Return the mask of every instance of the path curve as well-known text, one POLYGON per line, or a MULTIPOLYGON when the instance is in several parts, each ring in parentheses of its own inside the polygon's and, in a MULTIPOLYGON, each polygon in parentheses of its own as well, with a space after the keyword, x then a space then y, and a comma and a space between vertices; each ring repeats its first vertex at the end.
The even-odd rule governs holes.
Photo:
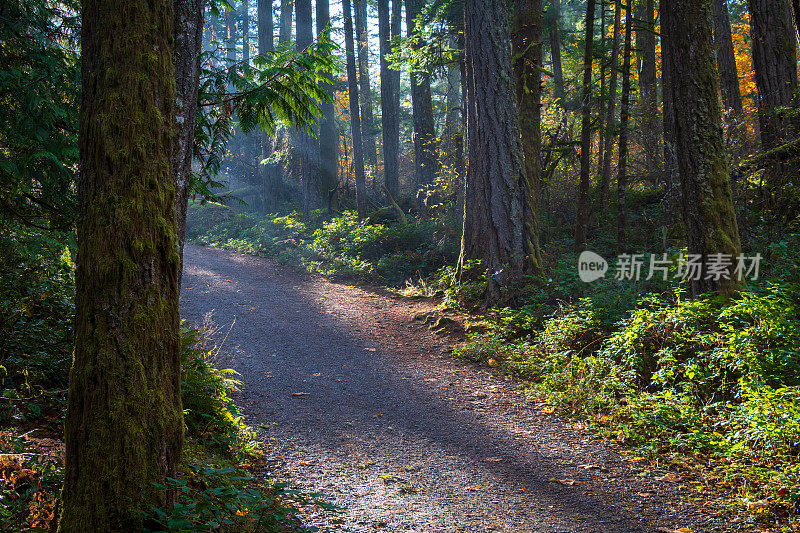
POLYGON ((543 415, 524 403, 516 385, 497 375, 453 359, 448 343, 411 318, 430 306, 293 272, 272 260, 205 247, 186 246, 181 304, 183 317, 198 324, 209 311, 225 333, 236 320, 223 347, 225 363, 240 372, 245 386, 238 400, 264 443, 272 474, 303 490, 318 490, 346 509, 342 516, 345 532, 377 531, 435 533, 494 531, 511 532, 577 532, 670 531, 689 526, 694 531, 725 531, 704 516, 688 492, 666 482, 640 476, 641 466, 621 460, 618 454, 590 434, 543 415), (575 480, 568 486, 554 480, 575 480))

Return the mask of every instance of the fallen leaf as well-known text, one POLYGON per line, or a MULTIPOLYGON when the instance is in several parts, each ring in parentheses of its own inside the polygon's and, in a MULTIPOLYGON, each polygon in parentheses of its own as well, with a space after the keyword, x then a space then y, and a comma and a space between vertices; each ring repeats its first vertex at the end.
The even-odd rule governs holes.
POLYGON ((320 375, 322 374, 318 372, 316 373, 311 374, 316 377, 322 376, 320 375))
POLYGON ((499 462, 503 460, 502 457, 489 457, 485 459, 485 461, 492 462, 499 462))
POLYGON ((752 510, 765 509, 770 507, 770 502, 766 498, 762 500, 755 501, 753 502, 749 502, 747 505, 748 510, 752 510))
POLYGON ((644 457, 640 457, 636 456, 638 457, 632 457, 625 459, 631 462, 640 462, 646 460, 644 457))
POLYGON ((304 466, 309 466, 313 463, 310 461, 299 461, 299 463, 297 464, 304 466))
POLYGON ((554 412, 554 408, 550 407, 546 407, 540 410, 540 412, 543 414, 547 414, 547 415, 555 413, 554 412))
POLYGON ((467 490, 474 492, 480 490, 481 486, 479 485, 473 485, 471 486, 466 486, 467 490))
POLYGON ((656 478, 655 477, 656 481, 665 481, 671 483, 677 483, 683 480, 683 478, 675 473, 669 472, 663 476, 656 478))
POLYGON ((290 394, 293 397, 298 397, 310 395, 310 393, 306 392, 295 392, 290 394))
POLYGON ((647 498, 651 497, 652 493, 646 492, 637 492, 636 495, 643 498, 647 498))
POLYGON ((495 530, 499 529, 499 526, 495 524, 489 524, 485 526, 485 527, 490 530, 495 530))
POLYGON ((365 351, 376 352, 376 348, 364 348, 363 350, 365 351))
POLYGON ((660 527, 656 530, 663 533, 692 533, 693 530, 689 528, 683 527, 675 529, 673 529, 662 527, 660 527))
POLYGON ((550 482, 551 481, 553 481, 566 486, 571 486, 575 484, 577 482, 573 479, 569 478, 563 479, 551 478, 550 482))

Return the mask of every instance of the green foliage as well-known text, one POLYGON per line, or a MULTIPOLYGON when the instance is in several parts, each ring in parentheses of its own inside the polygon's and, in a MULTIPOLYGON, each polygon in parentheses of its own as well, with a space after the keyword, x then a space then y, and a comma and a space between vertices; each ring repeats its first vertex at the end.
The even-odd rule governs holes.
POLYGON ((331 277, 376 282, 397 287, 412 278, 426 278, 447 264, 454 262, 457 253, 456 245, 435 222, 417 222, 409 224, 359 222, 355 214, 350 212, 328 219, 323 211, 313 211, 307 220, 298 211, 285 216, 240 213, 224 206, 191 205, 187 238, 194 242, 258 254, 270 255, 331 277))
POLYGON ((155 508, 145 514, 149 526, 144 531, 150 533, 162 532, 167 533, 213 531, 251 533, 275 533, 292 531, 300 533, 318 531, 316 527, 304 527, 298 515, 300 506, 316 506, 330 511, 336 508, 318 499, 318 494, 305 495, 278 483, 261 484, 249 473, 240 468, 190 465, 183 479, 170 479, 165 487, 177 491, 175 506, 170 510, 155 508))
POLYGON ((720 480, 746 498, 774 497, 777 508, 793 513, 800 510, 792 495, 800 492, 800 469, 795 467, 800 447, 800 309, 796 289, 766 284, 727 303, 711 297, 685 301, 644 297, 625 318, 610 326, 597 319, 597 305, 589 298, 557 310, 536 332, 520 339, 516 315, 507 312, 495 321, 495 331, 474 337, 455 354, 467 359, 501 367, 531 381, 529 395, 554 409, 592 419, 607 435, 639 446, 641 452, 652 454, 702 453, 712 461, 723 461, 731 475, 720 480))
POLYGON ((73 1, 55 2, 44 0, 8 0, 0 11, 0 126, 0 205, 4 218, 11 218, 32 227, 71 229, 76 210, 75 180, 78 156, 77 142, 78 104, 80 64, 78 56, 77 3, 73 1))
POLYGON ((219 369, 212 365, 216 352, 211 349, 208 339, 198 329, 181 329, 181 393, 187 432, 187 437, 196 439, 205 446, 228 454, 240 460, 261 455, 253 430, 244 423, 242 413, 231 397, 241 384, 235 371, 231 369, 219 369))
POLYGON ((0 424, 37 418, 47 411, 60 408, 58 404, 67 387, 67 375, 71 362, 74 277, 70 248, 61 243, 70 237, 29 229, 12 222, 0 227, 0 399, 0 424))

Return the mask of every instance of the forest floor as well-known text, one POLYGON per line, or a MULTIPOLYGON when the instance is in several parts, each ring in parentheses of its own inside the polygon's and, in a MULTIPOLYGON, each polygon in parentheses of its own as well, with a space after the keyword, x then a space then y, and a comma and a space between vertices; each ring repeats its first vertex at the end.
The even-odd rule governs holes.
POLYGON ((242 373, 243 388, 237 400, 262 441, 266 459, 263 473, 302 490, 322 492, 329 501, 345 509, 337 516, 319 513, 308 517, 310 523, 323 526, 340 519, 344 531, 480 532, 730 531, 731 525, 718 523, 699 486, 644 464, 586 430, 544 413, 524 400, 522 385, 492 370, 466 363, 451 357, 452 346, 464 340, 459 334, 436 335, 414 316, 432 309, 436 302, 402 299, 382 290, 338 284, 295 271, 272 260, 205 247, 186 246, 181 315, 191 324, 200 325, 210 312, 220 332, 222 363, 242 373))

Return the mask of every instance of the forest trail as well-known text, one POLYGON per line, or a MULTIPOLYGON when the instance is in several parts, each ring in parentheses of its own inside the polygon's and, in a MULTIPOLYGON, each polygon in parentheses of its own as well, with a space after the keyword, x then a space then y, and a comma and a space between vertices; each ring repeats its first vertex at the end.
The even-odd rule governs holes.
POLYGON ((478 532, 549 532, 670 531, 686 528, 697 531, 726 530, 711 523, 690 491, 651 476, 641 478, 642 465, 626 461, 588 432, 574 429, 526 404, 515 385, 500 376, 452 358, 448 340, 434 335, 412 316, 431 307, 429 303, 409 301, 300 274, 267 259, 210 248, 186 246, 181 304, 183 317, 196 324, 210 311, 223 336, 236 320, 222 348, 223 363, 241 372, 244 386, 238 401, 264 444, 270 474, 298 488, 322 491, 332 501, 347 508, 341 517, 345 531, 478 532))

